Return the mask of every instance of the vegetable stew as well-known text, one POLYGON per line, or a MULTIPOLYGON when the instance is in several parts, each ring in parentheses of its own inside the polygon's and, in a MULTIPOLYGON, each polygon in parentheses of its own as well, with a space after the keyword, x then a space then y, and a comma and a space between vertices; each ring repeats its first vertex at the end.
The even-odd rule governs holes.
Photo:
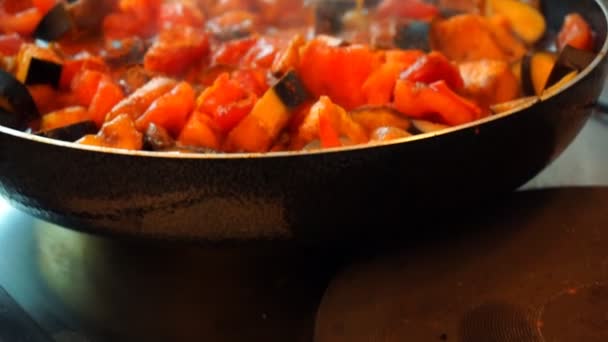
POLYGON ((0 124, 48 137, 83 144, 124 149, 172 152, 261 152, 321 149, 388 141, 468 123, 525 105, 526 100, 563 86, 595 58, 594 32, 580 12, 567 15, 559 32, 549 31, 538 1, 510 0, 440 0, 321 1, 297 0, 6 0, 0 3, 0 124))

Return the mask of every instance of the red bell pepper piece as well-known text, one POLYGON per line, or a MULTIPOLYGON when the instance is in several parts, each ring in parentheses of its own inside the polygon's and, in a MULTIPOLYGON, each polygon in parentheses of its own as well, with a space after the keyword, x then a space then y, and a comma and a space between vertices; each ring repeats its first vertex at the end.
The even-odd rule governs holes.
POLYGON ((481 117, 482 111, 477 105, 461 97, 450 89, 444 81, 439 81, 427 86, 421 83, 416 83, 406 80, 399 80, 395 88, 395 101, 394 105, 397 110, 410 117, 432 119, 438 116, 443 123, 454 126, 471 122, 481 117))
POLYGON ((439 52, 434 51, 426 55, 420 57, 417 61, 401 74, 400 79, 416 82, 420 82, 428 84, 442 80, 444 80, 452 89, 459 90, 464 87, 464 82, 461 76, 459 69, 447 59, 444 55, 439 52))

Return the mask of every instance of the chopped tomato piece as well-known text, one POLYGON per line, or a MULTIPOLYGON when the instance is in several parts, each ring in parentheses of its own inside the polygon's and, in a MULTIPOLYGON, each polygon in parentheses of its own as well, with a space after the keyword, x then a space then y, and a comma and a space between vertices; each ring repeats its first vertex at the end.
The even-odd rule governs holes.
POLYGON ((577 13, 573 13, 566 16, 563 26, 558 36, 558 48, 561 50, 567 45, 584 50, 592 51, 594 47, 594 41, 593 32, 590 26, 582 16, 577 13))
POLYGON ((163 73, 174 76, 182 75, 191 65, 205 57, 208 53, 210 48, 208 38, 205 32, 191 27, 182 27, 165 30, 160 34, 157 41, 148 51, 145 56, 144 62, 144 66, 146 70, 163 73))
POLYGON ((89 120, 89 115, 87 109, 79 106, 70 107, 47 114, 42 116, 41 125, 41 130, 45 131, 68 126, 74 124, 88 120, 89 120))
POLYGON ((453 126, 471 122, 481 117, 482 113, 481 109, 474 104, 458 95, 451 90, 444 81, 440 81, 427 86, 421 83, 416 83, 405 80, 398 80, 395 90, 395 108, 409 117, 431 119, 438 116, 443 123, 453 126))
POLYGON ((417 61, 420 57, 424 56, 424 52, 417 50, 404 51, 397 50, 387 52, 386 57, 386 62, 372 73, 363 85, 362 90, 365 96, 367 105, 384 105, 392 101, 394 86, 400 74, 417 61))
POLYGON ((12 56, 17 55, 20 50, 21 46, 24 44, 24 40, 16 33, 11 33, 9 34, 0 35, 0 55, 8 56, 12 56))
POLYGON ((380 65, 381 55, 374 52, 367 46, 361 45, 352 45, 344 47, 332 45, 329 38, 319 37, 310 42, 303 50, 298 72, 308 90, 317 97, 324 95, 329 96, 334 102, 348 110, 364 105, 367 98, 361 88, 374 70, 380 65))
POLYGON ((185 146, 209 148, 217 150, 220 148, 220 141, 218 133, 214 129, 209 116, 198 112, 195 112, 188 121, 180 134, 178 140, 181 145, 185 146))
POLYGON ((62 73, 60 81, 60 88, 64 89, 68 89, 70 88, 75 77, 83 70, 91 70, 98 71, 104 73, 108 71, 108 69, 104 61, 99 57, 86 54, 80 56, 75 59, 66 61, 63 64, 62 73))
POLYGON ((15 14, 4 13, 0 12, 0 31, 7 33, 17 33, 24 36, 28 36, 32 34, 42 19, 44 14, 38 9, 34 7, 15 14))
POLYGON ((95 121, 100 128, 102 126, 108 113, 112 110, 112 108, 124 99, 124 94, 120 86, 116 84, 108 78, 103 78, 99 83, 97 90, 91 102, 89 109, 91 120, 95 121))
POLYGON ((152 122, 153 123, 164 128, 174 136, 178 136, 184 127, 190 115, 193 111, 195 107, 195 91, 187 82, 181 82, 170 91, 157 99, 144 114, 137 119, 136 126, 139 131, 144 132, 152 122))
POLYGON ((43 15, 47 13, 57 4, 57 0, 32 0, 33 5, 40 11, 43 15))
POLYGON ((112 109, 106 117, 106 121, 112 120, 117 116, 123 114, 129 114, 133 120, 135 120, 145 113, 156 99, 157 99, 174 88, 177 83, 175 80, 169 78, 157 77, 149 81, 115 106, 112 109))
POLYGON ((72 90, 76 95, 79 105, 86 107, 89 107, 97 91, 99 85, 102 79, 107 76, 103 73, 95 70, 84 70, 76 76, 71 84, 72 90))
POLYGON ((271 68, 273 63, 283 44, 287 44, 289 42, 283 42, 279 39, 261 38, 252 47, 243 58, 241 62, 243 66, 254 68, 271 68))
POLYGON ((408 80, 414 82, 420 82, 428 84, 443 80, 454 90, 461 90, 464 86, 464 82, 459 71, 458 67, 453 64, 441 53, 434 51, 426 55, 420 57, 417 61, 401 74, 401 79, 408 80))
POLYGON ((233 40, 223 44, 218 48, 213 57, 213 65, 226 65, 235 66, 240 65, 242 59, 257 42, 258 38, 259 37, 253 36, 241 39, 233 40))
POLYGON ((242 88, 249 92, 256 94, 259 97, 263 95, 269 88, 269 86, 266 80, 266 72, 262 69, 238 69, 233 72, 231 76, 237 83, 241 84, 242 88))
POLYGON ((222 74, 216 81, 212 87, 206 89, 201 95, 198 100, 198 110, 210 116, 214 124, 220 132, 225 134, 229 132, 241 122, 251 111, 257 100, 257 96, 253 93, 247 92, 239 82, 230 78, 229 74, 222 74))

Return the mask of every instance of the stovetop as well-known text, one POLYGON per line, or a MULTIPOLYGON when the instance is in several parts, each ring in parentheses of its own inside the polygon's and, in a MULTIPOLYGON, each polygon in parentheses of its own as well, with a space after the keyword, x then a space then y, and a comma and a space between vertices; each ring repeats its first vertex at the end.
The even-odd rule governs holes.
POLYGON ((428 341, 491 342, 495 341, 608 342, 608 186, 608 172, 604 171, 608 164, 608 124, 604 115, 597 114, 562 158, 520 192, 484 207, 474 208, 463 219, 444 218, 440 212, 427 218, 393 223, 378 219, 378 225, 394 225, 391 239, 364 239, 337 245, 308 245, 282 242, 211 246, 177 243, 118 240, 78 233, 36 220, 0 202, 0 284, 6 291, 0 290, 0 341, 18 342, 25 341, 93 342, 102 341, 272 341, 289 342, 428 341))

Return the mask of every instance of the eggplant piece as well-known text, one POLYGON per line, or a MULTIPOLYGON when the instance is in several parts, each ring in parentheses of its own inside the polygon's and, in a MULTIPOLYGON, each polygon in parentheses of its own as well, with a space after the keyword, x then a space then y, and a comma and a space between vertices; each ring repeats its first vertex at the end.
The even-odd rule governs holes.
POLYGON ((176 142, 171 136, 166 129, 153 123, 151 123, 148 127, 145 133, 144 138, 144 150, 151 151, 166 151, 171 149, 176 146, 176 142))
POLYGON ((22 130, 26 129, 30 121, 40 117, 40 114, 34 100, 26 86, 21 83, 12 75, 0 69, 0 125, 18 130, 22 130))
POLYGON ((57 88, 60 82, 63 66, 59 58, 54 51, 32 44, 28 44, 23 46, 18 56, 16 78, 21 82, 27 85, 47 84, 57 88))
POLYGON ((404 49, 417 49, 425 51, 430 51, 431 47, 430 39, 431 25, 430 23, 422 21, 410 21, 410 22, 400 25, 397 30, 394 40, 395 45, 399 48, 404 49))
POLYGON ((591 64, 596 57, 596 54, 585 50, 578 49, 568 45, 563 48, 558 57, 548 79, 546 89, 558 83, 565 77, 573 72, 581 72, 591 64))
POLYGON ((309 93, 305 88, 302 82, 294 71, 290 71, 274 86, 270 89, 257 101, 250 114, 246 117, 232 130, 227 139, 226 146, 229 151, 256 152, 268 151, 272 146, 288 123, 291 116, 295 109, 306 102, 309 98, 309 93), (255 135, 255 139, 250 138, 255 135))
POLYGON ((422 120, 412 120, 412 127, 410 128, 409 133, 416 135, 430 133, 440 131, 451 127, 446 125, 435 123, 430 121, 422 120))
POLYGON ((523 90, 526 96, 540 95, 547 89, 553 87, 566 77, 570 77, 575 73, 579 73, 591 64, 596 57, 594 53, 569 46, 566 46, 558 56, 549 52, 537 52, 526 55, 522 61, 521 66, 521 78, 523 90))
MULTIPOLYGON (((323 34, 334 35, 340 33, 344 27, 344 19, 349 11, 356 9, 357 5, 357 0, 326 0, 324 1, 319 1, 315 9, 315 34, 323 34)), ((375 7, 380 3, 380 0, 364 0, 363 5, 364 9, 375 7)))
POLYGON ((36 28, 33 34, 33 37, 44 41, 56 41, 73 29, 74 25, 71 16, 65 4, 60 2, 52 8, 42 19, 36 28))
POLYGON ((104 52, 104 59, 110 66, 115 67, 134 65, 142 64, 147 49, 146 45, 142 39, 136 37, 120 40, 113 40, 109 43, 104 52))
POLYGON ((521 63, 521 80, 523 92, 525 96, 530 96, 541 95, 547 84, 547 82, 556 62, 556 56, 549 52, 542 51, 540 52, 533 52, 525 55, 521 63))
POLYGON ((37 131, 36 135, 52 139, 68 142, 75 142, 87 135, 94 134, 98 133, 98 127, 94 121, 86 121, 82 122, 63 127, 51 130, 38 132, 37 131))
POLYGON ((287 73, 272 89, 272 90, 286 107, 290 110, 292 110, 300 106, 310 98, 309 92, 306 89, 296 72, 292 70, 287 73))
POLYGON ((57 88, 60 82, 63 68, 62 64, 59 64, 48 60, 31 57, 29 61, 26 74, 23 80, 26 85, 47 84, 57 88))

